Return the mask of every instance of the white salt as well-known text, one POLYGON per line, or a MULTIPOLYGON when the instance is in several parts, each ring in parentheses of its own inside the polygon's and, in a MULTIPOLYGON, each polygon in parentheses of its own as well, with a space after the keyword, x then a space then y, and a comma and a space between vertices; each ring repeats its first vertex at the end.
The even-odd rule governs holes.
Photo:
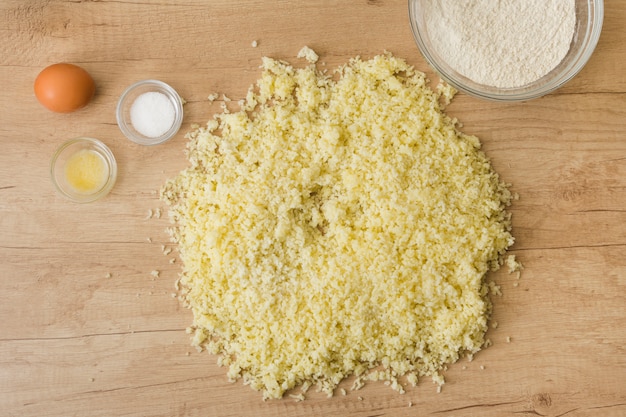
POLYGON ((138 96, 133 103, 130 110, 130 116, 131 122, 136 131, 147 137, 154 138, 159 137, 166 133, 172 126, 175 120, 175 109, 173 104, 165 94, 158 92, 147 92, 138 96))

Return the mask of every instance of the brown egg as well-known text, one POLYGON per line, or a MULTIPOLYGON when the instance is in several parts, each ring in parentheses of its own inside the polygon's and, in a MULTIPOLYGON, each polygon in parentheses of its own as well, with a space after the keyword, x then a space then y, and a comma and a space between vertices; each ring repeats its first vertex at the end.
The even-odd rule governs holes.
POLYGON ((47 67, 40 72, 35 81, 34 86, 34 92, 39 102, 48 109, 55 112, 66 113, 72 112, 81 108, 88 104, 95 92, 95 84, 93 79, 87 71, 80 67, 69 63, 59 63, 47 67))

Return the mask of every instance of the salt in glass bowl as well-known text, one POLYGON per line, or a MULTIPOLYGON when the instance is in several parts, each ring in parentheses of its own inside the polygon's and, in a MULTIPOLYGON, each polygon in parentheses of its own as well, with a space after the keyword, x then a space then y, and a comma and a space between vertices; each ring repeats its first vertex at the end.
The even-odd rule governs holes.
POLYGON ((153 145, 160 144, 172 138, 179 130, 181 126, 183 118, 183 105, 182 100, 176 91, 170 86, 162 81, 149 79, 140 81, 129 86, 121 95, 117 105, 116 114, 117 122, 120 129, 126 137, 137 144, 146 145, 153 145), (156 92, 164 94, 172 104, 174 111, 174 121, 170 128, 161 135, 154 137, 147 136, 139 132, 133 125, 131 121, 131 108, 136 99, 141 95, 149 92, 156 92))
POLYGON ((95 201, 105 196, 110 192, 114 185, 117 177, 117 166, 115 158, 110 149, 103 143, 97 139, 85 137, 79 137, 67 141, 60 146, 53 155, 51 162, 50 171, 52 182, 59 193, 72 201, 79 203, 87 203, 95 201), (99 168, 102 168, 101 176, 99 183, 92 188, 82 190, 73 185, 70 176, 75 176, 80 174, 76 172, 72 173, 68 173, 68 168, 71 163, 73 157, 79 156, 79 152, 89 152, 98 162, 99 168))
POLYGON ((475 97, 489 100, 509 102, 529 100, 543 96, 560 88, 580 72, 590 58, 598 42, 602 28, 604 12, 603 0, 575 0, 576 17, 575 32, 568 52, 562 61, 552 70, 541 78, 520 87, 506 88, 500 88, 478 83, 466 77, 458 72, 445 61, 434 47, 427 30, 426 18, 424 11, 423 0, 408 0, 409 18, 412 31, 416 42, 421 52, 429 64, 439 75, 445 81, 457 89, 475 97))

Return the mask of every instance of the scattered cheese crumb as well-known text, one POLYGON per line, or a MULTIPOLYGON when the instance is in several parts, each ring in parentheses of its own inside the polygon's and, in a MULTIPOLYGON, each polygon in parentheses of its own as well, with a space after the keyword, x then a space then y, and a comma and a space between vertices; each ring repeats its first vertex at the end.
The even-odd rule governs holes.
POLYGON ((343 396, 346 396, 347 395, 347 391, 343 388, 341 388, 340 391, 343 396))
POLYGON ((106 274, 106 278, 111 278, 112 276, 113 275, 109 272, 106 274))
POLYGON ((442 389, 442 386, 440 385, 438 385, 436 391, 437 393, 441 393, 442 389))
POLYGON ((298 394, 290 394, 290 397, 295 399, 297 403, 305 400, 305 398, 304 394, 300 393, 298 394))
POLYGON ((156 278, 159 277, 160 273, 160 271, 156 270, 152 270, 150 274, 154 277, 156 278))
POLYGON ((305 46, 298 52, 297 57, 300 58, 305 58, 308 62, 312 63, 316 63, 318 61, 319 57, 317 53, 313 50, 307 46, 305 46))
POLYGON ((253 40, 251 44, 252 47, 255 48, 259 45, 258 44, 257 40, 253 40))
POLYGON ((492 323, 492 327, 493 329, 497 329, 498 325, 498 322, 497 321, 493 321, 492 323))
POLYGON ((162 209, 159 208, 155 209, 154 216, 155 217, 158 219, 161 218, 161 210, 162 209))
MULTIPOLYGON (((445 106, 449 105, 451 101, 458 91, 454 87, 449 84, 445 83, 439 83, 436 89, 439 97, 443 105, 445 106)), ((454 122, 458 124, 456 120, 454 122)))
MULTIPOLYGON (((499 293, 496 285, 485 281, 486 272, 499 268, 506 250, 512 243, 510 216, 505 210, 512 196, 480 149, 480 139, 458 131, 455 122, 442 111, 441 96, 453 92, 442 86, 439 95, 430 89, 425 75, 388 53, 364 61, 357 57, 328 76, 312 65, 297 69, 285 62, 263 57, 262 75, 245 100, 252 111, 223 112, 187 135, 189 167, 167 182, 160 193, 176 226, 169 232, 177 245, 182 267, 180 300, 193 311, 195 332, 192 345, 230 358, 228 376, 232 381, 240 378, 267 398, 277 398, 307 380, 330 396, 344 377, 355 375, 354 389, 359 389, 374 367, 382 370, 375 377, 401 392, 398 377, 405 376, 410 383, 421 374, 442 385, 444 364, 456 362, 464 351, 475 353, 484 347, 490 308, 489 295, 499 293)), ((298 54, 314 64, 319 57, 307 46, 298 54)))
POLYGON ((498 296, 502 296, 501 288, 493 281, 489 281, 488 285, 491 293, 498 296))
POLYGON ((355 391, 359 390, 365 385, 361 377, 356 377, 351 387, 351 391, 355 391))
POLYGON ((509 343, 511 342, 511 337, 509 336, 506 337, 506 342, 509 343))
MULTIPOLYGON (((207 97, 208 101, 212 102, 218 99, 219 98, 219 94, 215 93, 212 93, 207 97)), ((196 129, 198 128, 197 126, 196 129)))
POLYGON ((508 268, 508 272, 511 273, 515 272, 520 271, 523 269, 523 265, 519 262, 516 260, 516 256, 513 254, 511 254, 506 257, 506 265, 508 268))
POLYGON ((148 243, 152 243, 152 238, 151 237, 147 237, 146 240, 148 243))
POLYGON ((413 387, 417 386, 418 380, 418 376, 414 373, 409 373, 407 376, 407 382, 409 382, 413 387))
POLYGON ((413 405, 414 404, 410 401, 408 404, 408 407, 412 407, 413 405))
POLYGON ((481 370, 484 370, 485 368, 484 364, 483 366, 482 364, 480 367, 481 370))

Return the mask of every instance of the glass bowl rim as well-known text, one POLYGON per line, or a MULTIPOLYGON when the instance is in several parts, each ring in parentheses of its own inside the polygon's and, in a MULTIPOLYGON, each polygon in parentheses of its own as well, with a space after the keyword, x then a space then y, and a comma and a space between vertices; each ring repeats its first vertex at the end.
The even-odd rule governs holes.
POLYGON ((521 87, 507 88, 500 88, 483 85, 469 80, 473 85, 468 85, 461 79, 454 74, 450 74, 434 57, 424 41, 425 37, 418 24, 413 5, 421 0, 408 0, 409 24, 415 41, 420 52, 430 66, 439 76, 444 81, 458 90, 475 97, 492 101, 501 101, 506 102, 525 101, 541 97, 558 89, 577 75, 589 61, 599 41, 602 29, 604 17, 604 0, 587 0, 587 24, 580 47, 573 55, 569 63, 555 73, 560 64, 552 71, 534 82, 521 87), (590 9, 594 13, 589 13, 590 9))
POLYGON ((62 195, 72 201, 78 203, 87 203, 95 201, 107 195, 111 190, 115 184, 117 177, 117 162, 113 153, 108 146, 98 139, 85 136, 80 136, 65 141, 55 151, 51 160, 50 167, 50 173, 52 181, 57 191, 62 195), (109 173, 106 181, 102 187, 97 191, 91 194, 82 195, 69 193, 61 185, 57 179, 56 171, 55 170, 60 156, 71 146, 79 143, 85 143, 89 144, 91 148, 95 147, 99 154, 103 156, 109 169, 109 173))
POLYGON ((118 126, 126 138, 137 144, 148 146, 157 145, 166 142, 177 134, 182 124, 183 116, 183 103, 181 98, 175 89, 168 84, 162 81, 154 79, 145 79, 136 82, 127 87, 120 96, 117 103, 116 112, 116 117, 118 126), (124 117, 125 106, 129 104, 128 100, 132 94, 138 89, 144 87, 154 87, 153 91, 157 91, 166 94, 174 103, 175 119, 169 130, 159 137, 151 138, 141 135, 135 134, 124 117))

